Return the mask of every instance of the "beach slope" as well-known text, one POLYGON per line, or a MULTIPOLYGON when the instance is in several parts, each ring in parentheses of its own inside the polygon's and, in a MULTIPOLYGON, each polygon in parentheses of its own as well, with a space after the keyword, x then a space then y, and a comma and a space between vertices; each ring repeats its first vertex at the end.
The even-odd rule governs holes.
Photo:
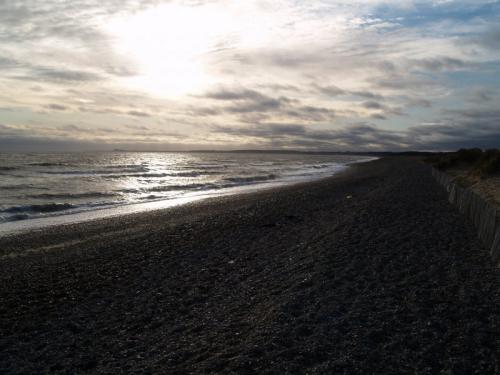
POLYGON ((356 165, 337 176, 317 182, 206 201, 167 210, 143 213, 60 227, 0 239, 0 373, 226 373, 436 374, 493 374, 499 372, 500 324, 500 276, 471 226, 447 201, 445 192, 435 182, 428 167, 414 158, 393 157, 356 165))

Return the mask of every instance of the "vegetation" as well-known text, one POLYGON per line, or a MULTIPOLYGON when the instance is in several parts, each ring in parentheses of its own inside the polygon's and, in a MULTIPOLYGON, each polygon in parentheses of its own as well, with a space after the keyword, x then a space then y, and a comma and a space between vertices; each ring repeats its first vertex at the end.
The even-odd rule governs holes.
POLYGON ((492 149, 484 151, 478 148, 471 149, 461 149, 456 152, 435 155, 428 158, 427 161, 440 170, 445 170, 453 168, 461 169, 465 169, 480 177, 485 177, 500 173, 500 149, 492 149))

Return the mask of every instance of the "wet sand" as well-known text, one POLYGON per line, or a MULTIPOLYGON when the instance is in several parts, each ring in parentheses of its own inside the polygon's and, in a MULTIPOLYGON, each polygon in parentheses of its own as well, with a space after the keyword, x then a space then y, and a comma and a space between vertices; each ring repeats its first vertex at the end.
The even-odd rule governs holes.
POLYGON ((411 158, 388 158, 355 166, 336 177, 316 182, 244 195, 210 200, 176 208, 59 227, 0 239, 0 373, 227 373, 250 374, 275 373, 368 374, 500 374, 500 276, 475 234, 474 228, 447 202, 445 193, 434 181, 427 166, 411 158))

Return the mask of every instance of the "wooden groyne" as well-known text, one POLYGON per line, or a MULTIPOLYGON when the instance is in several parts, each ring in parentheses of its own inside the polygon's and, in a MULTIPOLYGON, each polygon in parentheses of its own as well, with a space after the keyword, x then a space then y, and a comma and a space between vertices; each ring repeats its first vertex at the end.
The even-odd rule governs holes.
POLYGON ((448 198, 449 202, 457 206, 458 210, 473 222, 478 231, 478 235, 487 248, 494 263, 500 267, 500 218, 499 211, 496 207, 493 202, 490 202, 471 189, 460 185, 454 181, 454 177, 432 167, 432 174, 439 184, 443 186, 448 193, 448 198))

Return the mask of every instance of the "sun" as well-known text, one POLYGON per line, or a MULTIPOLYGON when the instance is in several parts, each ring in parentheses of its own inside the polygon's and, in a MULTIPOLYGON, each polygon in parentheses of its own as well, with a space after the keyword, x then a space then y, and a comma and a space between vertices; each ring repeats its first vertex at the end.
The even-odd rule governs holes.
POLYGON ((151 94, 162 96, 179 96, 190 92, 199 90, 210 83, 210 78, 206 71, 205 61, 206 55, 216 48, 218 41, 225 36, 229 35, 234 25, 230 15, 217 8, 189 6, 185 6, 174 4, 164 4, 127 17, 114 19, 106 26, 106 30, 112 37, 113 47, 117 53, 131 60, 138 70, 138 75, 124 79, 126 85, 146 91, 151 94))

